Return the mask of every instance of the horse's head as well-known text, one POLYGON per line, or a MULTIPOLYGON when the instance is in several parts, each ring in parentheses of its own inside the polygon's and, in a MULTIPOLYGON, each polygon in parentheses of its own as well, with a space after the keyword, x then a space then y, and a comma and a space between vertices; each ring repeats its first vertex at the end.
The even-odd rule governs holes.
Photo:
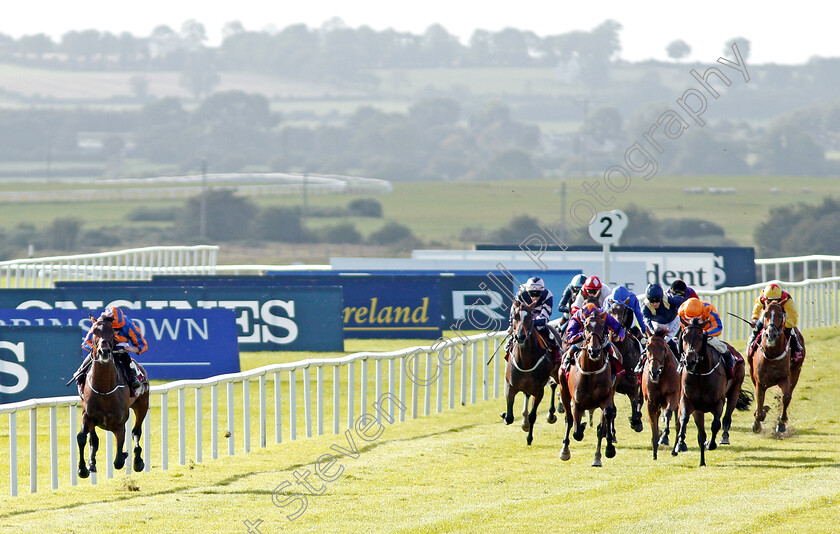
POLYGON ((533 328, 533 310, 529 307, 525 305, 520 305, 518 309, 514 314, 514 339, 516 343, 521 345, 526 342, 533 328))
POLYGON ((784 332, 784 326, 786 319, 786 315, 782 306, 776 302, 770 302, 765 309, 763 319, 763 327, 766 334, 765 338, 768 346, 775 346, 784 332))
POLYGON ((650 336, 647 344, 645 350, 647 358, 648 372, 650 378, 654 383, 658 382, 664 370, 670 350, 665 340, 665 336, 668 332, 667 328, 662 329, 658 329, 650 336))
POLYGON ((625 328, 629 328, 632 324, 633 312, 629 306, 620 301, 616 301, 609 307, 609 314, 613 317, 625 328))
POLYGON ((583 330, 584 345, 590 359, 594 361, 600 361, 603 357, 604 350, 608 342, 605 338, 604 332, 605 328, 605 321, 603 316, 600 311, 595 310, 590 313, 584 321, 583 330))
POLYGON ((683 325, 681 337, 681 346, 686 367, 688 370, 694 372, 698 364, 704 359, 707 346, 707 335, 704 328, 708 321, 703 320, 699 317, 695 317, 687 324, 683 325))
POLYGON ((114 331, 112 321, 105 319, 97 319, 94 323, 92 328, 93 336, 92 335, 93 349, 91 352, 91 359, 96 362, 107 363, 111 362, 111 355, 115 345, 114 338, 114 331))

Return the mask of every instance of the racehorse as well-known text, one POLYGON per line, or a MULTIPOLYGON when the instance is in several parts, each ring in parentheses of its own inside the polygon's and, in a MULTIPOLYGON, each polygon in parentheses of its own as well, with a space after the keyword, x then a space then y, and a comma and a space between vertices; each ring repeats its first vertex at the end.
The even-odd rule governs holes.
MULTIPOLYGON (((142 424, 149 408, 149 394, 148 387, 136 397, 130 397, 129 387, 117 366, 112 353, 115 349, 114 332, 111 321, 106 319, 97 319, 93 326, 93 347, 90 354, 92 362, 84 383, 79 385, 79 393, 82 399, 83 412, 81 429, 77 436, 79 455, 78 475, 82 478, 87 478, 90 472, 96 472, 96 454, 99 444, 96 427, 112 432, 117 438, 116 448, 117 452, 113 465, 117 470, 122 469, 128 456, 123 450, 125 439, 125 424, 129 416, 129 409, 134 410, 135 422, 132 431, 134 447, 133 469, 138 472, 143 470, 142 450, 139 444, 142 430, 142 424), (90 466, 85 466, 84 449, 88 434, 90 443, 90 466)), ((147 379, 146 371, 135 362, 137 366, 147 379)))
POLYGON ((688 418, 693 414, 698 433, 698 443, 700 450, 700 466, 705 466, 705 451, 717 449, 716 435, 723 428, 720 445, 729 444, 729 431, 731 424, 731 415, 736 407, 741 411, 749 408, 750 398, 740 390, 745 374, 743 361, 738 361, 735 366, 733 380, 727 380, 723 358, 708 345, 708 336, 704 329, 706 322, 696 316, 683 329, 681 336, 681 346, 683 354, 682 391, 680 402, 680 416, 678 436, 672 455, 676 456, 684 444, 688 418), (707 443, 704 419, 704 413, 712 413, 711 437, 707 443))
POLYGON ((605 333, 604 317, 597 311, 587 317, 584 322, 582 347, 574 357, 574 363, 567 374, 561 378, 561 396, 566 418, 566 431, 560 458, 565 461, 570 459, 569 436, 573 423, 575 426, 574 439, 579 442, 583 439, 586 423, 581 422, 584 411, 600 408, 602 412, 601 421, 597 428, 598 443, 592 466, 601 467, 601 447, 603 438, 607 438, 606 457, 611 458, 615 456, 615 447, 612 440, 612 433, 616 412, 608 348, 610 342, 605 333))
MULTIPOLYGON (((650 335, 645 351, 646 355, 646 362, 642 375, 641 390, 647 406, 652 436, 651 441, 653 453, 653 460, 657 459, 659 445, 669 445, 669 436, 671 416, 678 410, 681 391, 681 382, 680 375, 677 370, 677 359, 664 339, 669 330, 665 328, 658 330, 650 335), (659 418, 663 408, 665 409, 664 418, 665 427, 661 437, 659 431, 659 418)), ((677 426, 679 421, 675 418, 677 426)))
MULTIPOLYGON (((554 363, 553 355, 548 352, 548 343, 539 333, 533 325, 533 310, 525 305, 520 305, 518 310, 514 312, 513 327, 513 341, 506 371, 506 391, 507 411, 500 414, 508 426, 514 421, 513 410, 514 398, 519 391, 525 394, 522 429, 528 433, 527 444, 531 445, 533 438, 533 430, 538 406, 542 399, 545 386, 552 374, 556 374, 557 367, 554 363), (533 397, 532 410, 528 411, 529 397, 533 397)), ((554 404, 554 393, 556 389, 556 383, 551 384, 551 404, 547 422, 554 423, 556 419, 554 404)))
POLYGON ((641 354, 641 349, 639 344, 633 336, 629 334, 629 329, 632 325, 634 314, 632 309, 620 302, 616 302, 610 307, 609 312, 624 328, 627 333, 621 341, 617 341, 611 333, 611 339, 614 345, 619 351, 622 357, 623 366, 627 371, 616 378, 615 389, 616 393, 625 394, 630 399, 631 407, 630 426, 634 431, 639 432, 643 431, 642 410, 643 399, 636 374, 632 371, 638 364, 641 354))
MULTIPOLYGON (((752 429, 756 433, 760 432, 769 407, 764 405, 766 390, 778 385, 782 392, 782 410, 775 429, 777 433, 785 433, 788 419, 787 412, 792 395, 798 381, 802 366, 802 361, 792 363, 790 341, 784 331, 785 317, 784 309, 778 304, 774 302, 767 305, 763 319, 763 328, 760 345, 749 360, 751 377, 756 394, 755 420, 752 429)), ((799 340, 804 352, 804 344, 800 336, 799 340)), ((797 336, 797 331, 793 329, 792 334, 797 336)))

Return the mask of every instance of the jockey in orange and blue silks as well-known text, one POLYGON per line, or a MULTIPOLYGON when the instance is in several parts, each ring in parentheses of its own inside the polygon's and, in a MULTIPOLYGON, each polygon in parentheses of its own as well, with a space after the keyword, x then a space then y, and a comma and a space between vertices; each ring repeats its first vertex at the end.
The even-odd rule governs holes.
POLYGON ((689 298, 679 307, 678 314, 683 328, 689 324, 692 319, 699 317, 704 322, 703 329, 707 335, 707 344, 714 349, 723 357, 726 364, 727 375, 730 379, 734 374, 735 359, 730 351, 729 346, 720 339, 723 328, 723 324, 717 311, 711 303, 703 301, 698 298, 689 298))
MULTIPOLYGON (((112 306, 105 309, 98 319, 110 320, 114 329, 115 352, 114 350, 115 361, 121 365, 128 383, 133 391, 140 387, 138 376, 139 372, 127 352, 141 354, 147 350, 148 345, 143 335, 127 315, 118 307, 112 306)), ((88 354, 77 372, 82 371, 88 364, 93 345, 93 325, 86 335, 82 343, 82 348, 88 354)), ((78 379, 84 380, 84 373, 78 379)))

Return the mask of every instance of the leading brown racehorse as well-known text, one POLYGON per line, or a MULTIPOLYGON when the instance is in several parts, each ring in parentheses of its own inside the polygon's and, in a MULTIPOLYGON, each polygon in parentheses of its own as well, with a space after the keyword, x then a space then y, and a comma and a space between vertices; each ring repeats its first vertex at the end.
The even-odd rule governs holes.
POLYGON ((614 404, 614 390, 608 348, 610 341, 605 332, 604 312, 595 312, 586 317, 583 327, 583 337, 582 346, 574 358, 574 362, 567 374, 560 379, 561 396, 566 418, 566 431, 560 457, 563 461, 570 459, 569 440, 572 425, 575 424, 574 440, 582 441, 586 424, 582 423, 583 411, 601 408, 602 418, 597 430, 598 443, 592 466, 601 467, 601 447, 603 438, 607 439, 605 454, 608 459, 614 457, 616 452, 612 439, 616 410, 614 404))
MULTIPOLYGON (((129 387, 122 374, 117 367, 112 353, 115 349, 113 324, 107 319, 97 319, 93 325, 93 347, 90 354, 92 362, 84 383, 79 386, 83 412, 81 429, 77 436, 79 451, 78 475, 82 478, 87 478, 90 472, 96 472, 96 454, 99 444, 96 427, 112 432, 116 437, 116 454, 113 466, 117 469, 122 469, 128 456, 123 450, 125 439, 125 425, 131 408, 135 414, 135 423, 132 430, 134 449, 133 469, 138 472, 143 470, 142 450, 139 444, 143 421, 148 411, 149 403, 149 393, 146 379, 144 386, 145 390, 136 397, 130 397, 129 387), (89 434, 90 444, 90 466, 85 466, 84 449, 89 434)), ((135 362, 139 370, 147 377, 145 370, 135 362)))
POLYGON ((700 450, 700 465, 705 466, 705 451, 717 449, 716 435, 723 428, 720 444, 729 444, 728 432, 731 424, 731 415, 736 407, 740 410, 747 410, 751 399, 740 390, 745 374, 743 361, 739 359, 735 366, 733 379, 727 380, 722 356, 708 345, 708 336, 704 329, 706 322, 698 317, 694 317, 689 324, 684 325, 681 337, 681 347, 683 354, 682 389, 680 404, 680 417, 678 437, 672 455, 676 456, 684 444, 688 418, 693 414, 698 433, 698 443, 700 450), (704 419, 704 413, 712 413, 711 437, 707 443, 704 419))
MULTIPOLYGON (((788 419, 787 411, 802 368, 802 360, 792 363, 790 341, 785 334, 785 313, 783 307, 774 302, 767 305, 763 318, 763 326, 760 345, 749 360, 751 378, 754 384, 756 399, 755 421, 752 428, 755 433, 760 432, 769 407, 764 405, 766 390, 777 385, 782 391, 782 409, 775 429, 777 433, 785 432, 788 419)), ((804 354, 804 343, 800 337, 799 341, 804 354)), ((792 335, 798 335, 797 329, 792 328, 792 335)))
MULTIPOLYGON (((653 459, 657 459, 659 445, 669 445, 670 419, 679 407, 681 391, 681 377, 677 370, 678 361, 665 340, 668 328, 661 328, 650 335, 645 349, 646 363, 643 370, 641 388, 643 397, 647 403, 648 416, 651 427, 651 441, 653 453, 653 459), (659 429, 659 417, 664 408, 664 430, 660 436, 659 429)), ((675 419, 679 431, 678 418, 675 419)))
MULTIPOLYGON (((548 347, 548 340, 542 338, 533 323, 533 310, 526 305, 520 304, 513 314, 513 339, 507 366, 505 390, 507 403, 507 411, 500 414, 507 425, 513 424, 513 405, 516 394, 522 391, 525 395, 522 429, 528 432, 527 444, 531 445, 533 438, 533 429, 536 419, 537 409, 543 397, 546 384, 552 375, 556 376, 558 366, 554 362, 553 355, 548 347), (533 398, 530 413, 528 409, 529 398, 533 398)), ((551 384, 551 404, 548 416, 548 423, 555 423, 554 393, 556 389, 556 383, 551 384)))

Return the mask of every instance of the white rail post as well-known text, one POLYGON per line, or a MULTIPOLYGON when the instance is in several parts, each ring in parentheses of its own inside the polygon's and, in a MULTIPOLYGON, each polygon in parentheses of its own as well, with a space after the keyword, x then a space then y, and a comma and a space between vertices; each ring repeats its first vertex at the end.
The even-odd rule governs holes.
MULTIPOLYGON (((481 365, 482 371, 482 399, 486 401, 488 398, 488 372, 486 363, 481 365)), ((482 358, 480 358, 480 361, 486 361, 490 354, 489 349, 490 344, 488 338, 485 338, 482 344, 484 353, 482 358)))
POLYGON ((455 389, 455 365, 456 361, 455 350, 455 345, 450 345, 448 348, 449 353, 447 369, 448 377, 448 405, 449 409, 454 409, 455 389))
POLYGON ((106 479, 112 479, 114 475, 114 468, 113 464, 114 458, 114 438, 113 433, 104 430, 105 440, 106 479))
MULTIPOLYGON (((396 383, 396 373, 397 363, 394 357, 388 360, 389 365, 388 369, 389 373, 389 382, 388 393, 396 398, 396 394, 395 396, 397 386, 396 383)), ((389 416, 392 422, 394 421, 394 404, 392 401, 389 405, 389 416)))
POLYGON ((352 430, 354 423, 354 362, 350 361, 347 366, 348 377, 347 384, 348 391, 347 392, 347 428, 352 430))
POLYGON ((443 374, 444 370, 443 365, 443 360, 442 356, 446 349, 439 349, 436 354, 436 369, 439 373, 435 373, 437 377, 436 382, 436 413, 441 413, 443 409, 443 393, 444 385, 443 374))
POLYGON ((202 395, 203 390, 200 386, 194 389, 195 407, 195 449, 196 463, 201 463, 203 458, 202 453, 203 444, 202 425, 203 422, 202 395))
POLYGON ((226 382, 227 417, 228 451, 228 455, 231 456, 235 454, 235 420, 234 397, 234 383, 232 379, 226 382))
POLYGON ((142 424, 143 448, 146 452, 146 460, 144 464, 144 472, 150 472, 151 468, 151 417, 148 413, 142 424))
POLYGON ((432 381, 432 370, 433 366, 432 359, 432 354, 431 351, 425 352, 426 360, 424 386, 424 415, 430 415, 431 411, 431 393, 433 384, 432 381))
MULTIPOLYGON (((382 359, 377 359, 375 363, 375 398, 374 402, 378 403, 381 398, 382 392, 382 359)), ((376 418, 377 424, 381 425, 381 410, 376 410, 376 418)))
POLYGON ((340 373, 341 367, 338 365, 334 365, 333 368, 333 433, 337 435, 340 430, 340 373))
POLYGON ((18 495, 18 485, 17 440, 17 429, 16 412, 11 412, 9 415, 9 441, 10 463, 10 494, 14 497, 18 495))
MULTIPOLYGON (((406 371, 406 357, 401 355, 400 360, 399 368, 400 376, 400 386, 399 399, 403 406, 407 405, 406 404, 406 378, 407 380, 406 371)), ((405 420, 405 410, 400 410, 399 416, 399 420, 404 423, 405 420)))
POLYGON ((168 392, 164 392, 160 395, 161 399, 161 468, 164 470, 168 470, 168 392))
POLYGON ((308 364, 303 371, 304 393, 304 409, 305 431, 305 436, 308 438, 312 436, 312 413, 311 390, 311 378, 308 364))
POLYGON ((178 441, 179 461, 179 465, 185 465, 186 461, 186 427, 185 404, 185 387, 178 388, 178 441))
POLYGON ((77 409, 75 405, 71 405, 69 408, 69 433, 70 455, 69 454, 70 480, 71 486, 77 486, 77 475, 78 447, 76 434, 77 422, 77 409))
POLYGON ((461 361, 461 374, 460 395, 461 405, 465 406, 467 402, 467 372, 469 357, 467 353, 469 346, 469 342, 464 342, 462 346, 461 361))
POLYGON ((58 456, 57 433, 57 406, 49 406, 49 421, 50 443, 50 462, 51 488, 54 490, 58 488, 58 456))
POLYGON ((265 448, 267 444, 266 419, 267 419, 266 406, 266 378, 264 373, 259 376, 259 409, 260 431, 260 447, 265 448))
POLYGON ((297 425, 296 389, 296 372, 293 368, 290 372, 290 439, 294 441, 296 439, 297 425))
POLYGON ((244 452, 246 453, 250 452, 250 440, 251 436, 250 425, 250 380, 246 377, 242 382, 243 416, 243 444, 244 452))
POLYGON ((274 373, 274 399, 275 409, 274 413, 275 427, 275 443, 282 443, 282 395, 281 388, 282 384, 280 372, 278 371, 274 373))
POLYGON ((367 402, 368 380, 368 361, 366 357, 361 360, 360 390, 361 388, 360 411, 360 415, 367 414, 367 402))
POLYGON ((218 459, 218 437, 219 433, 218 422, 218 384, 212 384, 211 389, 211 455, 211 459, 218 459))
POLYGON ((30 420, 30 493, 37 493, 37 408, 32 408, 29 410, 30 420))
POLYGON ((316 394, 317 410, 317 435, 323 435, 324 431, 324 380, 323 365, 318 365, 316 368, 316 384, 317 390, 316 394))

